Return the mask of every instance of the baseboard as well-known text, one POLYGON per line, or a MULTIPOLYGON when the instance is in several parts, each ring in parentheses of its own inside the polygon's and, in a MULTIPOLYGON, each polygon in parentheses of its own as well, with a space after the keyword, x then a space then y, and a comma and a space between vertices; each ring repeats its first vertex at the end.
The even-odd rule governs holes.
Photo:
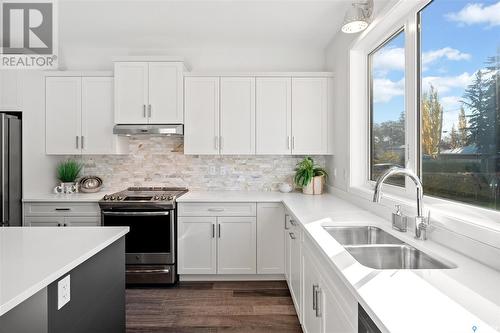
POLYGON ((183 275, 179 275, 179 280, 182 281, 280 281, 285 280, 285 276, 282 274, 265 274, 231 275, 203 274, 199 275, 189 274, 185 274, 183 275))

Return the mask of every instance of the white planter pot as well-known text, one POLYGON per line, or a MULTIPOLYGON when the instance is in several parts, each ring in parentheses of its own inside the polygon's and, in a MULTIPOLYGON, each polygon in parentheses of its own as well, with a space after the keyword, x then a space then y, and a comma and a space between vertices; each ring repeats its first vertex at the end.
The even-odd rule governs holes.
POLYGON ((313 195, 318 195, 323 193, 323 190, 324 176, 315 176, 308 185, 302 188, 302 190, 304 194, 313 195))

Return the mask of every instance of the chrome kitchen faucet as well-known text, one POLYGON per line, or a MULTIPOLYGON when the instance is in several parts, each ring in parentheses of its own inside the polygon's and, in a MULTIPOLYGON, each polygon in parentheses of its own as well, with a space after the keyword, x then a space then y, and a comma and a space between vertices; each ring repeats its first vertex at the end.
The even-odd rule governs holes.
POLYGON ((383 174, 378 178, 376 183, 373 198, 373 202, 379 203, 382 195, 382 187, 384 182, 389 178, 396 175, 402 175, 407 176, 412 179, 416 187, 417 195, 417 215, 415 218, 415 238, 422 240, 427 240, 427 230, 430 224, 430 216, 426 218, 423 215, 423 188, 422 183, 418 176, 412 171, 408 169, 404 168, 396 167, 392 167, 383 174))

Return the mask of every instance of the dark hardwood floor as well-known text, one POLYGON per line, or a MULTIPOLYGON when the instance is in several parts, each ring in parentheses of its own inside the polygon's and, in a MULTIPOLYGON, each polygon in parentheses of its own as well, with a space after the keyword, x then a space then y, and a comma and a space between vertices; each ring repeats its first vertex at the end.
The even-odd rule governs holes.
POLYGON ((127 305, 127 333, 158 333, 162 332, 191 333, 302 333, 301 328, 285 281, 257 281, 253 282, 241 281, 237 282, 181 282, 176 287, 161 289, 127 289, 126 293, 127 305))

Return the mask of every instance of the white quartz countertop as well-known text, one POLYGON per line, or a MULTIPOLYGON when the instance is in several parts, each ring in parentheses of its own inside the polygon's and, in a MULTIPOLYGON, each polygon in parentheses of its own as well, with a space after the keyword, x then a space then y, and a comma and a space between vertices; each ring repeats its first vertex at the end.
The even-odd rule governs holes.
POLYGON ((282 202, 302 225, 308 237, 312 239, 323 254, 324 258, 339 275, 356 299, 371 316, 383 332, 412 333, 432 332, 441 333, 479 333, 500 331, 500 272, 488 267, 432 241, 417 241, 408 233, 402 233, 392 230, 389 222, 351 203, 333 195, 309 196, 298 193, 260 192, 200 192, 192 191, 177 199, 179 203, 190 202, 282 202), (376 270, 361 265, 333 238, 322 227, 326 225, 374 225, 399 238, 411 245, 443 261, 455 264, 457 268, 440 270, 376 270))
MULTIPOLYGON (((97 192, 95 193, 83 193, 61 194, 49 193, 27 194, 23 196, 23 202, 96 202, 102 199, 104 195, 109 192, 97 192)), ((113 193, 112 189, 109 193, 113 193)))
POLYGON ((129 231, 128 227, 76 227, 58 228, 36 227, 8 227, 0 229, 0 316, 24 301, 91 257, 123 236, 129 231))

